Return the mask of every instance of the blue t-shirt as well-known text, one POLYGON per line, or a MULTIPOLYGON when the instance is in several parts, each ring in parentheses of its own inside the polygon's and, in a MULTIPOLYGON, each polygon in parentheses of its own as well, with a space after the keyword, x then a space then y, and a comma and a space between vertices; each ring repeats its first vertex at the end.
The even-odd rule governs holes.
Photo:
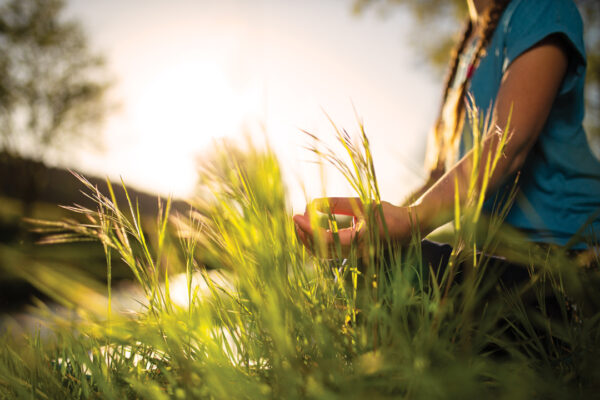
MULTIPOLYGON (((584 248, 600 240, 600 163, 591 152, 582 124, 584 116, 584 82, 586 66, 586 57, 583 40, 583 25, 579 12, 571 0, 513 0, 507 7, 489 44, 486 56, 480 60, 479 64, 471 79, 469 90, 473 95, 477 107, 481 110, 489 110, 493 106, 504 72, 517 57, 550 35, 559 34, 567 45, 569 60, 568 69, 544 127, 521 169, 518 194, 504 222, 521 230, 533 241, 564 245, 568 243, 574 248, 584 248)), ((501 204, 503 198, 516 179, 513 175, 496 193, 489 196, 483 210, 489 213, 501 204)), ((465 146, 461 143, 459 152, 464 156, 465 146)))

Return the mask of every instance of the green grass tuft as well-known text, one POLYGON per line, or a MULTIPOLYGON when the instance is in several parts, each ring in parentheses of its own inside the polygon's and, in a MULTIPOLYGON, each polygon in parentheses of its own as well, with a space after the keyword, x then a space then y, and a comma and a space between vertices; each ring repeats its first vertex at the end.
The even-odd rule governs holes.
MULTIPOLYGON (((47 322, 43 333, 17 337, 6 334, 0 344, 0 398, 145 398, 276 399, 313 398, 328 399, 373 398, 507 398, 511 399, 593 397, 600 378, 600 314, 594 311, 600 298, 590 288, 598 282, 598 271, 584 271, 558 250, 541 250, 527 246, 522 240, 507 242, 500 225, 503 209, 493 221, 482 222, 480 193, 472 186, 472 200, 463 210, 457 205, 452 260, 445 275, 436 280, 420 258, 419 237, 408 248, 395 249, 387 234, 368 233, 366 258, 353 250, 347 260, 313 257, 297 240, 279 164, 273 152, 250 146, 246 152, 227 145, 202 167, 203 195, 192 202, 187 215, 170 215, 170 202, 161 206, 153 233, 146 229, 133 198, 118 205, 112 191, 105 195, 79 176, 97 208, 70 207, 71 211, 87 216, 88 224, 65 221, 40 223, 40 228, 50 232, 46 242, 91 239, 101 242, 107 257, 108 288, 93 287, 82 273, 62 273, 38 264, 25 265, 22 274, 69 310, 58 315, 41 306, 37 311, 47 322), (530 267, 532 283, 518 290, 499 290, 483 258, 476 256, 476 241, 489 251, 507 251, 530 267), (145 297, 137 311, 126 313, 114 308, 110 264, 117 256, 129 266, 145 297), (455 284, 452 265, 472 259, 472 268, 461 284, 455 284), (174 301, 174 275, 185 274, 185 304, 174 301), (547 296, 557 300, 561 315, 550 318, 545 307, 547 296)), ((355 189, 373 222, 381 211, 379 191, 368 140, 361 124, 358 142, 336 127, 341 148, 349 158, 344 162, 336 150, 324 148, 317 138, 312 151, 337 167, 355 189)), ((486 177, 496 165, 497 158, 487 166, 486 177)))

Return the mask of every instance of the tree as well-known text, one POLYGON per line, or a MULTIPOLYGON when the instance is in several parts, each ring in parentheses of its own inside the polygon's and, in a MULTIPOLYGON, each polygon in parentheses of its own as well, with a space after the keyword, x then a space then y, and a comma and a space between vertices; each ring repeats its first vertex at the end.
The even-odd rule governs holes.
POLYGON ((107 77, 104 60, 101 56, 90 51, 87 39, 81 26, 77 21, 65 20, 62 16, 65 6, 64 0, 0 0, 0 150, 11 155, 18 154, 38 159, 42 158, 48 151, 56 151, 64 148, 66 144, 99 137, 97 129, 111 106, 106 96, 111 82, 107 77))
MULTIPOLYGON (((462 0, 353 0, 353 11, 357 14, 363 13, 364 9, 377 7, 383 15, 396 7, 403 7, 413 14, 419 21, 418 29, 419 33, 418 40, 411 41, 418 45, 422 52, 423 59, 430 63, 438 73, 444 70, 448 60, 450 52, 457 38, 458 32, 461 27, 460 21, 466 18, 466 2, 462 0), (427 31, 429 35, 422 35, 423 31, 427 31)), ((586 127, 588 132, 594 139, 592 144, 600 155, 600 0, 575 0, 584 20, 584 37, 586 42, 588 63, 586 81, 586 127)))

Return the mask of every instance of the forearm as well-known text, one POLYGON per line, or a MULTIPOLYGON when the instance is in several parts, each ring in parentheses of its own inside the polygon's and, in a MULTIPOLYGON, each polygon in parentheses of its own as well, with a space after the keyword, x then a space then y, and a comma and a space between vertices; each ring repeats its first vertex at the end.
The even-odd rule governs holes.
POLYGON ((401 206, 408 206, 412 204, 417 200, 435 184, 443 175, 443 171, 439 169, 431 171, 427 180, 423 185, 406 197, 401 206))
POLYGON ((470 200, 477 201, 481 192, 485 195, 496 190, 506 178, 518 170, 524 161, 527 149, 509 142, 503 146, 500 134, 488 134, 482 143, 479 157, 473 149, 469 152, 418 199, 411 206, 419 224, 422 234, 426 235, 436 228, 452 219, 457 198, 462 211, 470 200))
POLYGON ((451 169, 412 205, 422 230, 425 234, 451 219, 455 202, 455 192, 463 209, 471 194, 488 193, 496 189, 501 182, 521 167, 527 155, 535 143, 547 119, 568 66, 568 58, 561 37, 554 35, 543 40, 513 61, 504 74, 496 99, 492 126, 509 127, 511 131, 502 152, 489 176, 485 177, 489 157, 492 161, 501 138, 492 131, 487 134, 481 146, 481 158, 477 157, 474 151, 470 152, 451 169), (476 178, 472 179, 474 169, 476 178), (473 190, 469 190, 471 181, 473 190))
POLYGON ((432 182, 428 180, 428 181, 408 196, 405 199, 402 203, 401 206, 409 206, 413 204, 428 190, 429 190, 434 182, 432 182))

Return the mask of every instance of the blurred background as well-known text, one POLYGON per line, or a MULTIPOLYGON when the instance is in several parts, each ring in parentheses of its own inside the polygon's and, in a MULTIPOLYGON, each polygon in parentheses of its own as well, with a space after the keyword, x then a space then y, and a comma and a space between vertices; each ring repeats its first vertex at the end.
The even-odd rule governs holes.
MULTIPOLYGON (((0 0, 0 308, 17 310, 32 294, 41 295, 19 277, 8 272, 30 262, 42 262, 60 268, 84 268, 101 280, 104 275, 104 257, 99 244, 65 244, 50 248, 33 244, 36 239, 22 218, 63 218, 66 214, 57 204, 86 203, 79 190, 82 186, 67 170, 78 170, 103 189, 105 176, 118 183, 121 176, 140 201, 142 213, 151 218, 156 212, 156 196, 192 197, 198 189, 197 162, 211 155, 211 142, 224 138, 241 143, 244 136, 269 144, 280 158, 290 195, 290 210, 302 211, 306 197, 353 194, 339 175, 310 161, 315 159, 304 147, 308 141, 304 129, 331 143, 335 140, 329 118, 352 134, 362 120, 370 139, 383 198, 398 203, 424 179, 423 161, 427 134, 439 106, 444 66, 466 10, 464 0, 307 0, 300 2, 277 0, 162 1, 156 0, 0 0)), ((599 155, 600 98, 599 81, 600 33, 599 29, 600 1, 578 0, 585 21, 589 61, 587 127, 593 149, 599 155)), ((116 266, 115 279, 128 279, 127 268, 116 266)), ((175 208, 186 209, 184 202, 175 202, 175 208)))

